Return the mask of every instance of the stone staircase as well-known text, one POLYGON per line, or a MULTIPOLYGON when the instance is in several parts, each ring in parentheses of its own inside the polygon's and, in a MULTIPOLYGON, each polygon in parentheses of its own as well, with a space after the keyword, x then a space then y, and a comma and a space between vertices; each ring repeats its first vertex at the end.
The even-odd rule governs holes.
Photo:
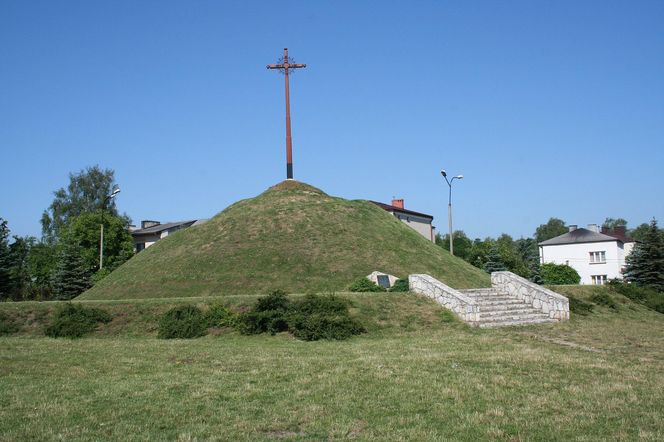
POLYGON ((484 328, 488 328, 558 322, 547 314, 516 297, 509 294, 497 288, 486 288, 482 289, 457 290, 462 294, 467 296, 478 303, 480 308, 479 315, 479 319, 475 325, 484 328))

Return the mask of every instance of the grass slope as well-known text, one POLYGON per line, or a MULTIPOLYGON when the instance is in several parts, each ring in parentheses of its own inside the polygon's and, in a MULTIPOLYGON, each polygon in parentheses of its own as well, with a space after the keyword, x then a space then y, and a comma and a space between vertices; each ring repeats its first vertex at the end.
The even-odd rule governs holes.
POLYGON ((343 290, 355 279, 376 270, 384 271, 402 277, 415 273, 427 273, 456 288, 490 286, 488 275, 430 242, 382 209, 366 201, 350 201, 329 196, 314 187, 294 181, 284 181, 255 198, 244 200, 234 204, 204 224, 175 233, 138 254, 82 296, 81 299, 116 299, 245 294, 263 293, 278 288, 291 292, 314 292, 343 290))
MULTIPOLYGON (((664 434, 661 418, 664 408, 664 317, 602 287, 556 287, 556 291, 573 293, 579 299, 590 300, 595 293, 607 293, 620 305, 616 310, 597 305, 589 316, 573 316, 567 323, 493 330, 473 329, 454 321, 430 300, 410 294, 344 294, 353 303, 353 314, 370 322, 369 333, 343 342, 302 342, 285 335, 242 336, 232 331, 193 340, 157 340, 149 329, 156 313, 181 302, 220 302, 237 309, 256 301, 254 296, 116 301, 86 301, 82 303, 113 311, 115 318, 90 337, 77 340, 43 338, 26 328, 14 336, 0 338, 0 440, 332 440, 663 440, 664 434)), ((0 311, 9 317, 41 318, 57 303, 0 303, 0 311)))

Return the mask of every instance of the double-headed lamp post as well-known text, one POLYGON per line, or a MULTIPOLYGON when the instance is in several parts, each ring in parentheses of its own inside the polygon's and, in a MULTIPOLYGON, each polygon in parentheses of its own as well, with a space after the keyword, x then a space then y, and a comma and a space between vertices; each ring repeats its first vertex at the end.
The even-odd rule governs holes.
POLYGON ((452 255, 454 254, 453 247, 453 238, 452 215, 452 205, 451 201, 452 189, 452 184, 455 179, 463 179, 463 175, 459 175, 455 176, 448 180, 447 174, 445 170, 441 170, 441 174, 444 178, 448 185, 449 189, 448 212, 449 237, 450 251, 452 255))
POLYGON ((109 200, 115 197, 120 192, 120 188, 116 187, 110 195, 105 196, 102 204, 101 211, 101 218, 100 241, 99 267, 100 271, 103 267, 103 258, 104 236, 104 211, 109 200))

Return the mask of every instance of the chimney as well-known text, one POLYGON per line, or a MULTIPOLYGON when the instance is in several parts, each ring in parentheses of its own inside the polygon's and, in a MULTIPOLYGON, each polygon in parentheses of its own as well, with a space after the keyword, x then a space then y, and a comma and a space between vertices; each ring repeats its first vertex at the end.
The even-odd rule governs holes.
POLYGON ((578 226, 576 225, 569 225, 569 232, 572 232, 576 230, 578 226))
POLYGON ((588 224, 587 229, 593 232, 599 233, 599 229, 597 224, 588 224))
POLYGON ((624 225, 619 225, 614 228, 614 233, 617 235, 625 237, 626 235, 626 226, 624 225))
POLYGON ((142 220, 141 223, 141 229, 143 229, 151 227, 160 225, 160 223, 159 221, 147 220, 142 220))
POLYGON ((392 202, 392 206, 397 207, 401 209, 404 209, 404 199, 393 199, 392 202))

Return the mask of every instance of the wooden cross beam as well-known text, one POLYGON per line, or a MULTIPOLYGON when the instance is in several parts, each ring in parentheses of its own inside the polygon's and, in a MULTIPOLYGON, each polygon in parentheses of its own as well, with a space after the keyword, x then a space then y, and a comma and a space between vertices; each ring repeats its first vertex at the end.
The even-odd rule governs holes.
POLYGON ((286 111, 286 140, 287 162, 287 179, 293 179, 292 150, 291 125, 290 120, 290 110, 289 87, 289 70, 301 68, 305 68, 307 64, 296 64, 288 55, 288 49, 284 48, 283 60, 278 64, 274 64, 266 65, 267 69, 277 69, 283 72, 285 77, 285 89, 286 111))

